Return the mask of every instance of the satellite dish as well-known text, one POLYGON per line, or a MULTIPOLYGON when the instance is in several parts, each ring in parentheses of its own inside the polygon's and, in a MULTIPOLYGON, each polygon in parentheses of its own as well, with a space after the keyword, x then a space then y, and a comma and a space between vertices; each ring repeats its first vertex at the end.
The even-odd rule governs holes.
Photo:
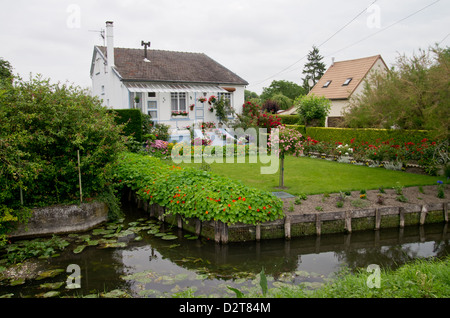
POLYGON ((308 81, 309 88, 310 87, 314 86, 314 81, 310 78, 308 81))

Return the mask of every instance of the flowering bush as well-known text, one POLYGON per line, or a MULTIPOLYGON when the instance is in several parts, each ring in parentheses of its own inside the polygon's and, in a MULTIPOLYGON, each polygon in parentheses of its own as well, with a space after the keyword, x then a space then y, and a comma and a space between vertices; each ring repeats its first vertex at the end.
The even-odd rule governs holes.
POLYGON ((240 125, 245 129, 252 127, 267 128, 270 132, 270 129, 275 128, 281 125, 281 119, 277 115, 268 113, 262 111, 260 106, 251 102, 245 102, 242 107, 242 114, 238 115, 237 116, 240 121, 240 125))
POLYGON ((147 143, 146 149, 152 156, 159 157, 165 157, 170 156, 173 145, 173 143, 170 143, 166 141, 157 139, 153 141, 148 144, 147 143))
POLYGON ((142 199, 165 208, 168 213, 178 214, 187 218, 195 217, 202 221, 218 220, 228 224, 241 222, 247 224, 256 224, 283 218, 283 202, 268 192, 245 186, 240 182, 205 171, 193 168, 183 168, 162 163, 159 159, 125 152, 121 156, 115 175, 121 187, 128 187, 135 191, 142 199))
POLYGON ((301 133, 294 129, 288 128, 284 126, 279 126, 279 135, 274 135, 274 139, 270 135, 268 145, 270 149, 274 143, 278 143, 278 151, 282 158, 286 154, 292 154, 296 156, 299 156, 303 154, 302 137, 301 133))
MULTIPOLYGON (((364 141, 356 143, 354 138, 351 139, 349 144, 344 145, 340 142, 330 142, 320 141, 307 137, 304 143, 304 151, 306 154, 317 153, 324 155, 340 157, 343 156, 350 156, 359 161, 365 161, 370 160, 376 162, 399 162, 405 164, 409 162, 414 162, 426 169, 431 166, 435 166, 439 156, 440 145, 434 141, 424 138, 418 142, 396 142, 393 138, 383 141, 377 140, 371 143, 364 141)), ((444 146, 444 152, 448 154, 448 146, 444 146)))
POLYGON ((198 145, 207 146, 211 144, 212 142, 212 140, 208 138, 204 138, 198 137, 196 138, 191 140, 191 145, 198 145))

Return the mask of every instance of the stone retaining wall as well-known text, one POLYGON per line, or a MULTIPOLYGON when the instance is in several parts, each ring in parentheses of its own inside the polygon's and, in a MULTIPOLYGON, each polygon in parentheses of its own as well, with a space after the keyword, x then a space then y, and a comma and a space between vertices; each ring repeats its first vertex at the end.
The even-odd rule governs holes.
POLYGON ((212 239, 219 243, 237 242, 267 239, 273 239, 298 237, 308 235, 317 235, 333 233, 348 233, 361 230, 378 230, 382 228, 393 228, 398 227, 402 228, 412 225, 422 225, 430 223, 448 223, 448 211, 450 202, 420 205, 411 204, 406 207, 398 207, 390 206, 367 209, 360 209, 347 211, 325 212, 315 212, 300 214, 286 212, 283 219, 264 223, 257 225, 239 224, 228 225, 219 221, 202 222, 197 219, 189 219, 183 218, 179 215, 172 215, 166 212, 164 208, 155 204, 151 205, 141 200, 131 189, 128 196, 129 201, 134 200, 138 206, 148 212, 152 216, 196 235, 212 239))
POLYGON ((82 231, 88 230, 106 221, 108 216, 108 206, 104 203, 95 202, 91 203, 84 203, 80 205, 54 206, 34 209, 33 214, 27 224, 19 224, 18 228, 9 235, 13 238, 31 237, 82 231))

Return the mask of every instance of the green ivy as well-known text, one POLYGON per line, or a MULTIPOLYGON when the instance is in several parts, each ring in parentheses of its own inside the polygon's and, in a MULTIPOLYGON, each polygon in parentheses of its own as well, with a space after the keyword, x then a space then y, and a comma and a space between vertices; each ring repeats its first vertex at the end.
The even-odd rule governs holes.
POLYGON ((120 158, 115 177, 122 187, 128 187, 137 192, 140 197, 152 204, 157 204, 165 208, 169 213, 178 214, 187 218, 197 218, 202 221, 218 220, 228 224, 242 223, 247 224, 257 224, 283 218, 282 201, 271 194, 261 190, 248 187, 239 182, 217 175, 213 173, 192 168, 184 168, 174 165, 169 165, 156 158, 139 154, 129 153, 123 153, 120 158))

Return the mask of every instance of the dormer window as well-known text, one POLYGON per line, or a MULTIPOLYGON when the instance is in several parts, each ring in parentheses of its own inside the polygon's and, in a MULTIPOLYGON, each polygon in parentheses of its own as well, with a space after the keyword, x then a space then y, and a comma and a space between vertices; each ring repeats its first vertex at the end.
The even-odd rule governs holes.
POLYGON ((333 81, 329 80, 323 85, 323 88, 327 88, 330 84, 330 83, 333 81))
POLYGON ((341 85, 344 86, 350 85, 348 84, 351 82, 352 78, 347 78, 343 84, 341 85))

